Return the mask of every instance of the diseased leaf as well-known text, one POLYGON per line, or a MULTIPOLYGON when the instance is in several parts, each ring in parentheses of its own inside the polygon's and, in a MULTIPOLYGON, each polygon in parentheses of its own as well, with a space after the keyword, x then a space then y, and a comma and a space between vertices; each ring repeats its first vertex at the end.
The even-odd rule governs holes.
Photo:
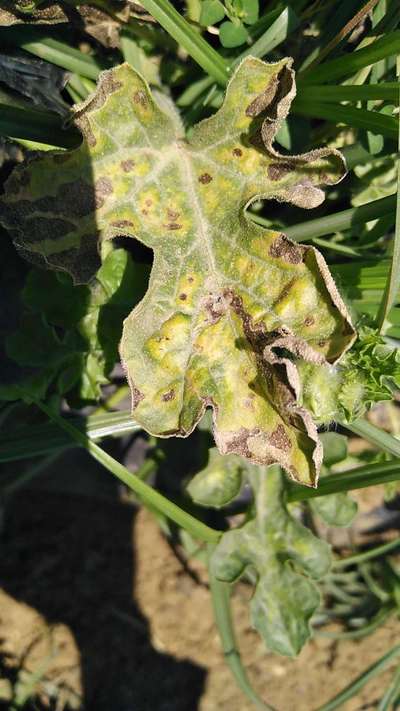
POLYGON ((336 432, 323 432, 320 436, 323 448, 323 464, 324 468, 328 468, 346 459, 348 452, 348 441, 347 437, 336 432))
POLYGON ((336 150, 320 149, 298 156, 280 156, 271 144, 296 92, 290 58, 270 65, 249 56, 239 66, 229 84, 224 104, 215 115, 194 127, 189 141, 183 136, 178 119, 167 109, 159 109, 143 79, 126 64, 102 74, 96 93, 74 111, 85 138, 78 150, 45 156, 15 171, 7 182, 0 218, 23 254, 50 267, 70 272, 78 284, 90 280, 99 263, 98 242, 121 234, 137 238, 154 251, 154 264, 147 294, 125 322, 120 350, 132 391, 134 418, 148 431, 158 436, 187 435, 192 431, 207 406, 213 408, 215 440, 221 453, 237 453, 260 465, 277 461, 296 480, 315 485, 321 460, 321 448, 312 418, 297 402, 299 384, 293 356, 317 363, 334 362, 353 341, 354 333, 349 316, 322 256, 312 247, 294 244, 280 233, 254 225, 244 210, 257 199, 276 199, 307 208, 318 206, 325 197, 319 185, 336 183, 344 174, 343 159, 336 150))
POLYGON ((240 528, 224 533, 212 556, 210 569, 218 579, 228 582, 235 582, 249 566, 255 569, 257 576, 255 591, 250 604, 252 622, 271 651, 290 656, 297 655, 310 635, 309 621, 319 603, 319 594, 316 586, 307 576, 316 579, 326 574, 331 562, 330 547, 291 516, 285 503, 285 480, 277 467, 267 470, 255 467, 248 471, 255 498, 254 518, 240 528))
POLYGON ((206 467, 197 473, 190 482, 187 488, 188 493, 195 502, 202 505, 216 508, 220 508, 224 506, 234 499, 239 493, 242 482, 242 475, 246 465, 245 460, 233 454, 224 456, 220 454, 216 448, 212 448, 209 453, 209 461, 206 467))
POLYGON ((31 24, 54 24, 68 21, 68 16, 63 7, 63 3, 59 2, 49 2, 41 3, 42 7, 36 7, 34 2, 28 3, 23 1, 19 3, 14 0, 0 0, 0 26, 9 26, 28 22, 31 24))
POLYGON ((308 502, 311 508, 327 525, 332 526, 345 527, 350 525, 354 518, 357 512, 357 503, 345 492, 341 493, 314 498, 308 502))

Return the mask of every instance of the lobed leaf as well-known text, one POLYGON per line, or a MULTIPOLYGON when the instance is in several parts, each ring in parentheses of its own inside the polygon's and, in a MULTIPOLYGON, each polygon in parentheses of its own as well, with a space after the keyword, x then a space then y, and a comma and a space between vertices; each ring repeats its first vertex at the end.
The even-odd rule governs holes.
POLYGON ((215 447, 209 450, 209 460, 206 467, 197 473, 191 480, 186 489, 193 500, 199 504, 216 508, 220 508, 224 506, 234 499, 239 493, 242 482, 242 476, 246 467, 245 461, 236 455, 228 455, 222 456, 215 447))
POLYGON ((167 104, 162 110, 155 102, 145 81, 126 64, 102 74, 96 93, 74 111, 85 140, 77 150, 43 157, 15 170, 7 183, 0 220, 11 232, 16 245, 26 256, 53 268, 69 271, 77 283, 89 281, 99 265, 98 242, 121 235, 137 238, 154 251, 154 262, 147 295, 125 321, 120 351, 131 388, 134 416, 144 429, 158 436, 188 436, 208 406, 213 410, 215 440, 221 453, 237 453, 258 464, 279 463, 294 479, 315 485, 321 460, 321 448, 312 418, 297 402, 299 383, 293 356, 315 363, 335 362, 354 340, 354 332, 346 309, 322 256, 312 247, 292 244, 283 234, 257 226, 246 216, 246 210, 256 199, 275 199, 306 208, 317 207, 325 198, 320 186, 338 182, 344 175, 344 160, 336 149, 321 149, 297 156, 280 156, 271 144, 296 92, 290 58, 270 65, 249 56, 236 69, 219 112, 194 127, 189 141, 185 139, 178 119, 167 104))
POLYGON ((319 604, 319 592, 310 578, 317 579, 327 573, 331 562, 330 551, 328 544, 314 536, 312 532, 292 517, 285 504, 285 481, 278 468, 267 471, 261 468, 252 468, 249 475, 255 498, 254 518, 240 528, 224 533, 211 558, 211 571, 218 579, 228 582, 233 582, 240 577, 249 566, 255 569, 257 576, 255 591, 250 605, 252 622, 271 651, 290 656, 297 655, 310 635, 309 620, 319 604))

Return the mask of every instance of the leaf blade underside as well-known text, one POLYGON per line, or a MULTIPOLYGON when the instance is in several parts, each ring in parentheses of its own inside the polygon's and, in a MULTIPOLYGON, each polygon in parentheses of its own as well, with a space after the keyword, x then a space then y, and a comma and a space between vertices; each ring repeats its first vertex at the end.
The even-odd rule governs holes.
POLYGON ((135 237, 155 252, 148 293, 125 321, 120 351, 132 392, 134 417, 146 430, 157 436, 188 436, 208 405, 213 408, 215 442, 222 453, 237 453, 258 464, 279 463, 296 481, 316 485, 322 453, 315 426, 309 414, 297 404, 298 378, 290 354, 315 362, 336 361, 355 339, 348 313, 322 256, 312 247, 295 245, 282 234, 256 226, 244 212, 256 199, 275 199, 307 208, 318 206, 325 197, 319 185, 337 183, 344 175, 343 159, 338 151, 323 148, 300 156, 280 156, 271 144, 296 92, 290 58, 270 65, 249 56, 239 66, 229 84, 224 104, 215 115, 196 125, 188 142, 183 135, 176 117, 156 104, 145 81, 126 64, 102 74, 95 94, 75 110, 75 120, 85 139, 75 151, 46 156, 14 172, 8 182, 1 220, 12 234, 15 244, 26 256, 45 265, 70 272, 77 283, 87 282, 99 265, 98 242, 120 235, 135 237))

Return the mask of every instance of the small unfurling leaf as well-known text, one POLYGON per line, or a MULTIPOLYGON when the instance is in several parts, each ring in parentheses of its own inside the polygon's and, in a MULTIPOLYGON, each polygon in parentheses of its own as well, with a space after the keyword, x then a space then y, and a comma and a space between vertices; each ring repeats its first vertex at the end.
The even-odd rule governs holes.
POLYGON ((234 499, 238 494, 241 487, 243 470, 246 468, 246 461, 234 454, 222 456, 216 448, 211 448, 209 455, 209 461, 206 467, 197 473, 192 479, 187 487, 187 491, 195 502, 205 506, 210 506, 216 508, 224 506, 234 499))

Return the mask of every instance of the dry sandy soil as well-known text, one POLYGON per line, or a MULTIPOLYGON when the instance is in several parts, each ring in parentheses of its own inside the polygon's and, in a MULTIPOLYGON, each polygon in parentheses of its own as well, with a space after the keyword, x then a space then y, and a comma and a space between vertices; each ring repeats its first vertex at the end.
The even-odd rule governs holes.
MULTIPOLYGON (((224 662, 214 626, 206 577, 198 563, 194 575, 185 570, 164 538, 151 514, 105 496, 93 497, 79 493, 53 491, 49 487, 25 489, 7 505, 1 540, 0 615, 0 657, 3 679, 0 683, 0 708, 9 710, 11 685, 20 692, 27 678, 26 671, 38 671, 43 678, 36 687, 35 703, 29 709, 69 711, 252 711, 252 707, 238 690, 224 662)), ((366 640, 337 643, 325 638, 315 639, 306 646, 298 659, 292 660, 268 654, 248 622, 248 589, 243 585, 235 592, 234 607, 239 644, 251 678, 263 697, 282 711, 312 711, 335 694, 398 640, 400 625, 397 620, 389 622, 366 640)), ((387 672, 367 685, 357 697, 342 707, 346 711, 377 708, 377 702, 389 678, 387 672)), ((71 459, 70 475, 72 480, 76 473, 71 459)))

